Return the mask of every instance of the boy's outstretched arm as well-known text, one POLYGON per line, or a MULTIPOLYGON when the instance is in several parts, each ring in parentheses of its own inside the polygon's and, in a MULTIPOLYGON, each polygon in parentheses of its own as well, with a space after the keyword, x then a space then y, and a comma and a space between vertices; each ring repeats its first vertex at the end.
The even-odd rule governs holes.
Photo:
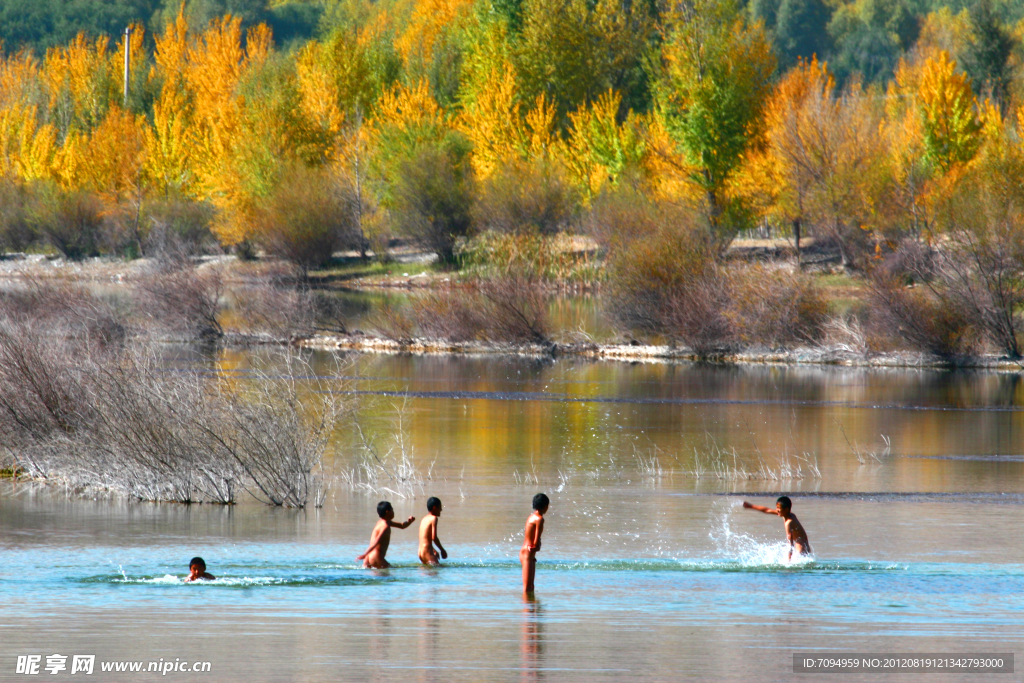
POLYGON ((370 553, 379 546, 383 535, 383 528, 375 526, 371 539, 371 543, 367 550, 356 558, 358 560, 362 560, 366 558, 369 553, 370 553))
POLYGON ((768 514, 778 515, 779 514, 777 510, 762 506, 751 504, 745 501, 743 503, 743 507, 747 509, 751 509, 762 512, 768 514))
POLYGON ((414 522, 416 518, 414 516, 410 516, 406 521, 402 523, 398 523, 391 521, 388 522, 389 526, 404 529, 414 522))

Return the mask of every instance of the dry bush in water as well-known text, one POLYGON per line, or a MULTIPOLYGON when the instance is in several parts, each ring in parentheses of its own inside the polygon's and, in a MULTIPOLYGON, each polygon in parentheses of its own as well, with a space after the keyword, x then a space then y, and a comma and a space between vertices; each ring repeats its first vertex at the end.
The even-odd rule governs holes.
POLYGON ((395 415, 393 428, 382 448, 372 436, 367 436, 358 422, 354 422, 357 440, 353 465, 340 474, 341 481, 354 491, 361 491, 373 495, 393 495, 403 499, 423 492, 424 483, 432 479, 433 462, 429 465, 426 474, 421 472, 416 464, 413 448, 409 442, 404 424, 407 404, 393 405, 395 415))
POLYGON ((1020 312, 1024 309, 1024 191, 1019 180, 1024 174, 1024 151, 998 140, 982 152, 974 170, 959 177, 951 191, 937 204, 936 224, 941 233, 930 240, 933 249, 904 245, 872 276, 872 292, 877 324, 883 333, 940 356, 951 357, 979 354, 988 344, 1012 358, 1022 357, 1018 333, 1024 323, 1020 312), (909 280, 922 286, 909 291, 900 286, 909 280))
POLYGON ((547 311, 548 303, 541 284, 536 278, 519 274, 509 274, 498 278, 482 281, 479 286, 480 295, 485 303, 482 314, 485 321, 484 334, 492 341, 506 341, 545 344, 551 344, 547 311))
POLYGON ((739 342, 748 345, 761 345, 776 348, 792 343, 813 343, 821 340, 828 317, 828 303, 809 277, 780 270, 771 270, 758 266, 748 266, 730 272, 728 286, 729 300, 725 313, 739 342))
POLYGON ((343 308, 338 298, 328 293, 316 291, 301 285, 297 287, 271 283, 264 283, 231 289, 232 304, 223 321, 224 326, 252 334, 264 333, 282 338, 296 336, 308 336, 320 331, 348 335, 347 322, 343 308))
POLYGON ((224 331, 219 320, 220 301, 225 289, 220 271, 215 268, 198 268, 188 261, 173 260, 162 263, 136 285, 136 297, 141 309, 159 327, 170 333, 183 336, 189 339, 214 340, 223 336, 224 331))
POLYGON ((415 300, 412 304, 412 316, 420 333, 426 337, 457 342, 472 341, 478 339, 487 322, 473 292, 464 287, 451 286, 428 294, 415 300))
POLYGON ((0 321, 0 437, 10 457, 27 476, 74 490, 110 491, 143 500, 232 503, 244 492, 269 505, 298 507, 322 505, 325 490, 322 457, 342 404, 295 356, 284 356, 285 372, 257 371, 250 380, 210 378, 201 372, 167 372, 150 348, 130 347, 100 349, 87 339, 59 335, 52 326, 7 320, 0 321))
POLYGON ((409 318, 419 332, 429 337, 454 341, 483 341, 551 345, 550 326, 548 320, 548 302, 541 283, 538 279, 523 275, 509 274, 495 278, 483 280, 461 287, 450 287, 417 299, 413 304, 409 318))

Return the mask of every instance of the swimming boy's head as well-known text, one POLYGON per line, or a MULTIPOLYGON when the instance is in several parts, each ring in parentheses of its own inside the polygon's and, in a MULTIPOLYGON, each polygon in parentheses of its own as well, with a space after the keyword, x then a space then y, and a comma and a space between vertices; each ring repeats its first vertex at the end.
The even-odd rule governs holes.
POLYGON ((539 493, 534 496, 532 503, 532 508, 542 515, 547 511, 550 503, 548 496, 543 493, 539 493))
POLYGON ((792 506, 792 501, 786 496, 780 496, 777 500, 777 508, 780 512, 787 513, 791 510, 792 506))
POLYGON ((190 560, 189 565, 190 570, 196 567, 199 571, 201 573, 206 571, 206 564, 203 558, 197 556, 190 560))
POLYGON ((382 501, 378 503, 377 512, 380 518, 388 520, 394 517, 394 512, 391 503, 387 501, 382 501))
POLYGON ((426 504, 428 511, 429 512, 434 515, 437 516, 441 513, 442 509, 442 505, 440 499, 436 497, 430 497, 426 504))

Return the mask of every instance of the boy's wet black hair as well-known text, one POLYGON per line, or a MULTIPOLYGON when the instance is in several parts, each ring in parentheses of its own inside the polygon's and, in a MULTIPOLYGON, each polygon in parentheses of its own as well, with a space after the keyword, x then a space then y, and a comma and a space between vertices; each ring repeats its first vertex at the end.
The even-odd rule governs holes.
POLYGON ((792 501, 786 496, 781 496, 777 499, 777 503, 781 504, 784 509, 792 509, 792 501))
POLYGON ((377 512, 379 517, 383 518, 388 510, 393 509, 391 503, 387 501, 380 501, 377 506, 377 512))
POLYGON ((189 563, 190 568, 195 565, 199 565, 205 572, 206 564, 203 558, 197 556, 191 559, 189 563))
POLYGON ((441 506, 441 502, 439 498, 435 497, 430 497, 427 502, 426 505, 428 511, 432 511, 436 506, 441 506))
POLYGON ((547 495, 543 493, 539 493, 534 496, 532 503, 533 510, 540 510, 547 507, 550 503, 549 499, 547 495))

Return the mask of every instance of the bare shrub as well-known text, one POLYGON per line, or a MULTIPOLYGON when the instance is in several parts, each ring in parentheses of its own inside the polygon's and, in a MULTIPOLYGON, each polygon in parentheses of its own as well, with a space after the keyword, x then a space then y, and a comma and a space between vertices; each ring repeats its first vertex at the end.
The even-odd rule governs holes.
POLYGON ((725 315, 732 325, 736 336, 743 344, 757 344, 775 348, 791 343, 814 343, 822 337, 828 313, 828 303, 809 277, 780 270, 772 270, 759 266, 752 266, 731 271, 728 278, 729 300, 725 315))
POLYGON ((235 327, 249 333, 267 333, 281 337, 310 335, 318 331, 348 334, 347 323, 343 309, 337 297, 302 286, 297 287, 278 283, 263 283, 244 287, 233 288, 231 292, 233 303, 225 315, 223 325, 235 327))
POLYGON ((870 296, 872 304, 872 322, 897 345, 909 344, 912 348, 924 350, 944 358, 952 358, 979 352, 982 340, 981 331, 960 308, 950 306, 927 290, 920 288, 907 288, 897 281, 880 273, 870 279, 870 296))
POLYGON ((0 291, 0 319, 23 324, 33 324, 39 327, 41 335, 56 333, 103 346, 122 344, 131 332, 127 319, 126 305, 117 305, 113 300, 96 296, 82 286, 62 280, 46 280, 24 275, 18 286, 0 291))
POLYGON ((416 321, 409 309, 392 298, 388 297, 382 300, 368 319, 368 325, 388 339, 402 343, 410 341, 415 336, 416 326, 416 321))
POLYGON ((875 274, 884 278, 909 284, 933 281, 937 274, 936 253, 929 245, 915 238, 909 238, 901 241, 898 245, 882 262, 876 270, 875 274))
POLYGON ((394 189, 395 201, 391 213, 399 232, 414 240, 423 247, 437 254, 443 263, 454 263, 456 240, 471 233, 472 190, 466 162, 456 158, 447 150, 433 146, 423 148, 416 156, 404 162, 394 189))
POLYGON ((460 287, 452 287, 417 298, 412 305, 409 318, 419 332, 429 337, 455 341, 479 340, 497 342, 551 344, 548 316, 548 302, 541 282, 537 279, 523 274, 507 274, 496 278, 482 280, 460 287))
POLYGON ((334 395, 293 355, 284 357, 285 372, 257 369, 251 381, 211 379, 200 373, 165 372, 151 349, 133 347, 102 355, 84 341, 55 334, 41 335, 33 325, 5 320, 0 325, 0 433, 11 457, 25 475, 76 490, 106 490, 145 500, 234 502, 243 491, 270 505, 298 507, 322 504, 325 489, 322 456, 341 407, 334 395))
POLYGON ((36 241, 37 233, 32 218, 32 198, 24 185, 13 178, 3 177, 0 181, 0 254, 7 250, 14 251, 23 251, 36 241))
POLYGON ((102 205, 94 195, 82 191, 74 192, 56 191, 42 194, 38 204, 36 219, 38 229, 48 243, 69 259, 77 259, 98 255, 101 229, 103 224, 102 205))
POLYGON ((480 229, 503 233, 535 233, 543 235, 551 235, 571 228, 576 221, 580 200, 577 194, 556 167, 550 164, 534 164, 523 162, 507 164, 483 183, 473 208, 474 219, 480 229))
POLYGON ((483 281, 479 285, 480 295, 485 303, 483 318, 485 322, 484 333, 490 340, 547 344, 551 344, 548 317, 548 303, 541 284, 536 278, 527 275, 510 273, 502 277, 483 281))
POLYGON ((476 293, 464 287, 451 286, 416 298, 412 305, 412 316, 420 333, 427 337, 457 342, 477 340, 480 336, 487 324, 476 293))
POLYGON ((372 436, 367 436, 358 422, 354 423, 357 436, 354 462, 352 466, 341 473, 341 479, 352 491, 361 491, 374 495, 393 495, 403 499, 423 492, 424 483, 432 480, 433 462, 423 474, 415 462, 414 450, 406 432, 404 421, 407 405, 392 405, 395 415, 393 428, 382 448, 372 436))
POLYGON ((340 247, 350 247, 365 251, 366 246, 357 225, 357 217, 351 207, 353 201, 343 187, 324 169, 310 168, 300 164, 289 168, 267 202, 258 219, 259 240, 269 252, 294 263, 305 272, 330 261, 335 250, 340 247))
POLYGON ((724 313, 728 304, 727 279, 716 260, 716 247, 706 231, 680 226, 659 226, 643 238, 636 239, 616 249, 612 256, 609 304, 612 315, 621 324, 629 329, 661 334, 682 342, 701 355, 710 355, 728 348, 733 344, 731 325, 724 313))
POLYGON ((590 208, 583 217, 582 224, 585 232, 593 237, 606 251, 613 252, 619 247, 630 244, 639 237, 655 232, 660 224, 677 222, 685 217, 679 215, 679 211, 667 206, 659 207, 644 195, 628 185, 614 191, 604 192, 593 201, 590 208))
POLYGON ((145 253, 164 260, 181 260, 208 253, 215 253, 219 249, 217 241, 211 230, 214 216, 214 209, 211 203, 193 200, 183 197, 171 196, 149 202, 145 205, 142 222, 148 224, 144 246, 145 253))
POLYGON ((188 262, 172 261, 163 264, 154 271, 140 280, 136 286, 136 294, 141 308, 156 325, 171 333, 202 340, 214 340, 223 336, 223 330, 218 317, 220 301, 225 289, 220 271, 215 268, 198 268, 188 262))

